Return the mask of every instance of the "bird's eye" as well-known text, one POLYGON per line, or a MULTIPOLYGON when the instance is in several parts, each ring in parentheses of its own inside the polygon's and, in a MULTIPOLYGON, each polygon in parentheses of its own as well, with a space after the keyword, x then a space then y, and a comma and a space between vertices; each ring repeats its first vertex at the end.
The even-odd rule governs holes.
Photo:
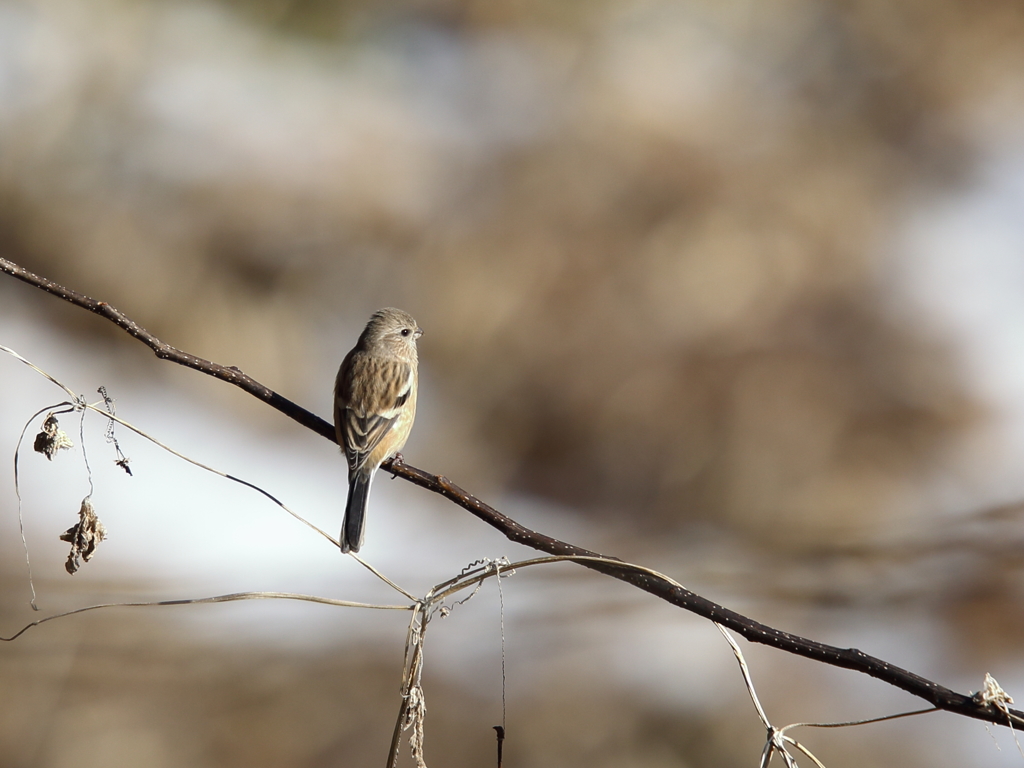
POLYGON ((407 328, 403 328, 401 331, 401 335, 404 337, 408 337, 411 333, 411 330, 407 328))

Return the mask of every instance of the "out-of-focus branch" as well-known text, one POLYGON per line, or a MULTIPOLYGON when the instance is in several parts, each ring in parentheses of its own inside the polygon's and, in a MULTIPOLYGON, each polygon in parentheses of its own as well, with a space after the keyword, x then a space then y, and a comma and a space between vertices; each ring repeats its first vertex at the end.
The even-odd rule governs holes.
MULTIPOLYGON (((415 484, 445 497, 502 533, 510 540, 553 555, 605 559, 579 562, 583 566, 628 583, 679 607, 733 630, 748 640, 831 665, 864 673, 921 698, 938 708, 977 719, 1024 730, 1024 712, 1000 709, 983 701, 981 697, 961 694, 920 676, 853 648, 845 649, 824 644, 770 627, 719 605, 691 591, 651 574, 606 561, 613 559, 528 529, 462 489, 443 476, 431 474, 400 461, 388 460, 381 468, 415 484)), ((335 442, 333 425, 286 399, 236 368, 223 366, 191 355, 162 342, 114 307, 34 274, 0 257, 0 271, 106 318, 151 348, 159 358, 169 360, 234 384, 325 438, 335 442)))

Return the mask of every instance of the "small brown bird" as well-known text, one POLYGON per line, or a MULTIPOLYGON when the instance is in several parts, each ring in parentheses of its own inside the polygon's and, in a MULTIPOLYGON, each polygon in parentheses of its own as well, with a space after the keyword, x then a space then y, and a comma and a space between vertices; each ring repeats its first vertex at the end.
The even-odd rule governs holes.
POLYGON ((347 354, 337 374, 334 399, 334 418, 337 440, 344 452, 349 466, 349 488, 340 542, 342 552, 358 552, 364 540, 365 511, 372 478, 382 462, 399 452, 408 438, 415 416, 417 399, 418 363, 416 341, 423 334, 413 317, 398 308, 384 308, 373 314, 352 350, 347 354))

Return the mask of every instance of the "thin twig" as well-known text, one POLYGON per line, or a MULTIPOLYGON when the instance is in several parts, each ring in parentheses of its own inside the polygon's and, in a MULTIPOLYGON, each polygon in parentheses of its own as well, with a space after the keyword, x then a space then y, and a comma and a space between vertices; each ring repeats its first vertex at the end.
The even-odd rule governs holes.
POLYGON ((201 598, 188 598, 158 601, 107 603, 86 606, 52 615, 31 622, 10 637, 0 636, 0 641, 12 642, 30 629, 53 620, 95 610, 119 607, 142 607, 188 605, 228 602, 259 599, 283 599, 317 603, 334 606, 360 608, 379 610, 398 610, 407 611, 415 609, 416 605, 399 605, 371 604, 293 593, 271 592, 242 592, 201 598))

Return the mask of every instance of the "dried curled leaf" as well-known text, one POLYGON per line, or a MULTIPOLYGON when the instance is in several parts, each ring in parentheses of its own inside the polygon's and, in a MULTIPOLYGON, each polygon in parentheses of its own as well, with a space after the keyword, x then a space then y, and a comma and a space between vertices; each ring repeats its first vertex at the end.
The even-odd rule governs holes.
POLYGON ((42 430, 35 438, 33 447, 36 452, 44 454, 51 461, 58 450, 71 448, 74 444, 65 432, 59 428, 58 421, 55 415, 50 412, 44 421, 42 430))
POLYGON ((79 514, 79 522, 59 537, 62 541, 70 542, 72 546, 65 567, 69 574, 75 574, 81 566, 81 560, 88 562, 93 555, 98 543, 106 539, 106 532, 105 528, 98 518, 88 497, 82 502, 79 514))

